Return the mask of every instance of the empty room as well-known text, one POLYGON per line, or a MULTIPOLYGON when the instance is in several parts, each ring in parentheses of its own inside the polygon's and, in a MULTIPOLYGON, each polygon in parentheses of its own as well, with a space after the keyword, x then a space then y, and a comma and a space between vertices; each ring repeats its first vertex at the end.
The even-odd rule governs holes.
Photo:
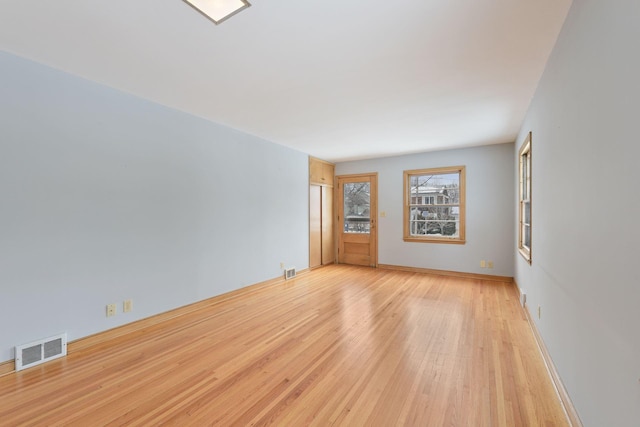
POLYGON ((640 426, 640 275, 637 263, 640 209, 637 129, 640 93, 640 2, 628 0, 431 0, 415 1, 119 0, 111 1, 0 1, 0 426, 308 426, 640 426))

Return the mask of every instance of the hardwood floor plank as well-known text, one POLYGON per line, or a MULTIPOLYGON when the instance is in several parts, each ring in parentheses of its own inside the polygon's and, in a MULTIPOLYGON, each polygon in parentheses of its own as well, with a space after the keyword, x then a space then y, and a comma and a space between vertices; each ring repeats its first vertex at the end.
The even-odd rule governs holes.
POLYGON ((72 353, 65 358, 0 378, 0 425, 129 426, 167 425, 344 426, 564 426, 568 424, 512 285, 495 281, 338 265, 318 269, 287 282, 248 292, 212 305, 204 305, 159 323, 150 322, 144 327, 72 353))

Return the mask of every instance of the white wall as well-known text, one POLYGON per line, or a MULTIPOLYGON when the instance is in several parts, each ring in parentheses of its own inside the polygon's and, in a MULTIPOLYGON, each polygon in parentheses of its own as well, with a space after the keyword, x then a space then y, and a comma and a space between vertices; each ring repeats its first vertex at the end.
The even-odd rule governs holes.
POLYGON ((513 277, 514 251, 512 246, 514 221, 512 213, 514 201, 515 177, 512 165, 514 149, 513 143, 481 147, 432 152, 385 158, 340 163, 336 165, 336 175, 372 172, 378 172, 378 186, 379 212, 385 211, 386 217, 378 217, 379 249, 379 263, 433 269, 506 276, 513 277), (403 170, 466 165, 466 245, 450 244, 403 242, 403 170), (480 260, 490 260, 494 262, 494 269, 480 269, 480 260))
POLYGON ((13 358, 13 346, 67 330, 71 340, 281 275, 280 262, 302 269, 308 267, 308 163, 306 155, 233 130, 0 52, 0 326, 0 362, 13 358), (105 318, 105 304, 118 303, 118 316, 105 318), (134 300, 134 312, 122 314, 122 300, 130 298, 134 300))
POLYGON ((638 191, 640 146, 637 141, 640 91, 640 2, 629 0, 575 0, 533 100, 517 141, 518 147, 529 131, 533 131, 532 246, 533 263, 530 267, 519 255, 516 262, 516 281, 527 294, 530 311, 534 314, 541 305, 541 318, 536 321, 560 375, 583 421, 586 426, 639 426, 640 421, 640 269, 636 263, 640 238, 640 197, 638 191))

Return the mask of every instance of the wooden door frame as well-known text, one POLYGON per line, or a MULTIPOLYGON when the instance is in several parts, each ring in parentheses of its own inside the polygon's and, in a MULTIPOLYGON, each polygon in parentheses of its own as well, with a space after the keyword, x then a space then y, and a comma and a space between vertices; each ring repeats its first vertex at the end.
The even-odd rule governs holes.
POLYGON ((339 264, 339 256, 340 234, 342 233, 343 225, 340 221, 339 216, 339 212, 343 210, 343 200, 341 200, 343 193, 343 180, 358 178, 368 177, 371 185, 370 189, 370 229, 371 261, 370 266, 374 268, 378 267, 378 196, 378 172, 350 174, 335 176, 334 187, 334 210, 335 214, 334 219, 334 243, 335 263, 339 264))

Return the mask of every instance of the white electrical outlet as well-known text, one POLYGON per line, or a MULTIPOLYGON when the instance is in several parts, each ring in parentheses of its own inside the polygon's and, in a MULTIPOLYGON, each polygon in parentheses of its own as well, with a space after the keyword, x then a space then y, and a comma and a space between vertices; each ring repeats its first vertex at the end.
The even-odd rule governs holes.
POLYGON ((481 260, 480 263, 480 268, 486 268, 486 262, 485 260, 481 260))
POLYGON ((487 267, 490 269, 491 269, 495 266, 494 265, 493 261, 488 261, 487 263, 487 267))
POLYGON ((282 261, 280 264, 280 269, 284 269, 284 264, 282 261))
POLYGON ((117 310, 116 305, 117 304, 108 304, 106 307, 106 316, 109 317, 116 315, 117 310))
POLYGON ((131 312, 133 307, 132 305, 133 303, 131 299, 130 299, 123 301, 123 311, 124 313, 129 312, 131 312))

